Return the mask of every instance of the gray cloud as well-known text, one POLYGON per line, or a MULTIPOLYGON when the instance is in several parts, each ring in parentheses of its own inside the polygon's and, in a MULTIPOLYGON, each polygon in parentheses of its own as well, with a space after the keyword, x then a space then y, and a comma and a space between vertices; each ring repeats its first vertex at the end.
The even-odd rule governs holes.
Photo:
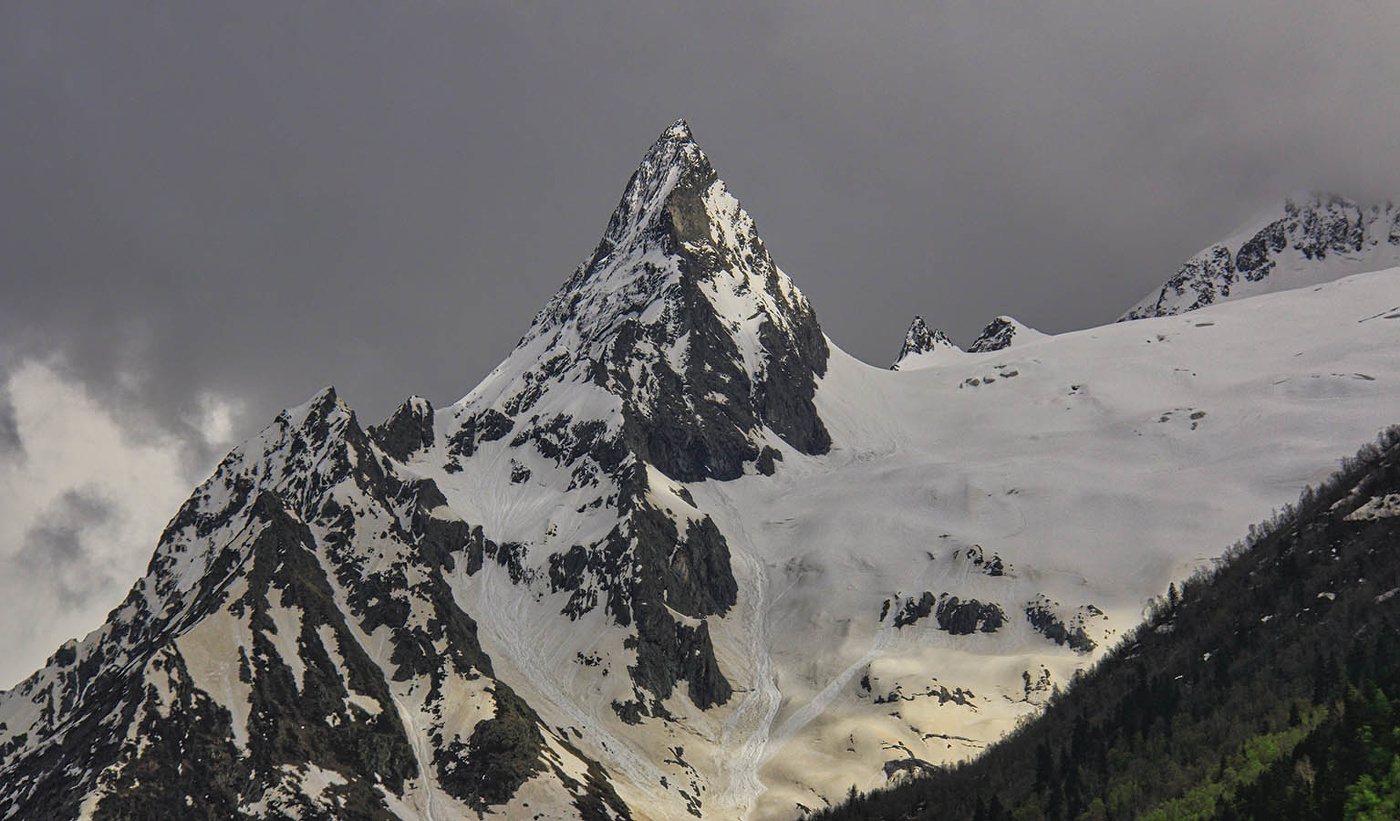
POLYGON ((111 502, 92 490, 79 488, 67 491, 53 503, 40 519, 25 535, 22 549, 7 560, 14 575, 41 581, 53 591, 62 605, 70 607, 82 605, 94 591, 109 586, 112 581, 105 568, 95 562, 84 542, 91 532, 109 524, 117 513, 111 502))
POLYGON ((0 458, 11 459, 24 457, 24 444, 19 429, 14 405, 4 378, 4 373, 0 371, 0 458))
POLYGON ((244 434, 329 381, 371 421, 412 392, 452 402, 506 354, 537 309, 594 243, 631 169, 652 138, 676 116, 686 116, 722 174, 756 218, 777 260, 807 292, 836 343, 878 365, 890 361, 915 311, 965 343, 991 315, 1008 313, 1050 332, 1107 322, 1172 272, 1176 264, 1291 188, 1318 186, 1367 200, 1400 194, 1392 146, 1400 127, 1400 54, 1391 46, 1400 10, 1385 2, 1055 3, 772 2, 763 4, 295 3, 182 4, 139 0, 114 6, 21 0, 0 10, 0 224, 5 224, 0 340, 23 354, 62 350, 75 373, 118 406, 197 442, 188 420, 207 390, 245 400, 244 434))

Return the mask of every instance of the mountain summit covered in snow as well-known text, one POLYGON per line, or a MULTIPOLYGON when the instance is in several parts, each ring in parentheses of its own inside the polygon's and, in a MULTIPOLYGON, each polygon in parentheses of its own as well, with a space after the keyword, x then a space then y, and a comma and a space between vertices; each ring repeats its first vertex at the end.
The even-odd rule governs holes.
POLYGON ((1194 255, 1157 291, 1145 297, 1122 316, 1120 321, 1179 314, 1219 302, 1328 282, 1348 275, 1400 266, 1400 210, 1391 203, 1365 207, 1337 195, 1309 192, 1289 195, 1280 208, 1261 215, 1228 238, 1194 255))
POLYGON ((1400 307, 1400 277, 1386 271, 1200 311, 1048 337, 1002 317, 966 355, 917 320, 895 371, 859 363, 823 335, 811 305, 781 269, 682 121, 648 149, 594 250, 539 313, 515 350, 464 398, 445 408, 411 396, 383 423, 365 426, 331 388, 283 414, 228 456, 172 518, 144 576, 99 629, 60 648, 42 669, 0 697, 0 818, 432 819, 507 818, 788 818, 977 752, 1028 715, 1139 619, 1144 604, 1387 423, 1400 396, 1400 307))
POLYGON ((914 357, 923 357, 943 351, 960 351, 942 330, 930 328, 921 316, 916 315, 910 325, 899 353, 891 367, 891 370, 899 370, 902 364, 914 357))

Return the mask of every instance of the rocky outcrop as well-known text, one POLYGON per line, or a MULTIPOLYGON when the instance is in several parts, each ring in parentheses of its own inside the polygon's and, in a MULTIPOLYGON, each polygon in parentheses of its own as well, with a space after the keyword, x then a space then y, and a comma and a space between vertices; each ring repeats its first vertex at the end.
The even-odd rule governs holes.
POLYGON ((1002 315, 996 318, 982 329, 979 335, 967 349, 969 353, 982 353, 1001 350, 1046 337, 1046 335, 1024 325, 1011 317, 1002 315))
POLYGON ((896 627, 905 627, 931 615, 935 617, 939 629, 954 635, 970 635, 977 632, 988 633, 996 632, 1005 624, 1006 616, 1001 607, 994 603, 987 603, 974 599, 961 600, 958 596, 945 593, 936 596, 931 592, 925 592, 917 599, 909 598, 896 613, 893 622, 896 627))
POLYGON ((942 351, 959 351, 956 345, 952 343, 943 331, 930 328, 921 316, 916 315, 907 332, 899 353, 890 369, 898 370, 912 358, 942 351))
POLYGON ((1103 615, 1094 605, 1086 605, 1073 615, 1068 621, 1057 612, 1058 603, 1050 601, 1042 596, 1026 604, 1024 611, 1027 620, 1034 629, 1058 645, 1066 645, 1078 653, 1089 653, 1097 647, 1097 643, 1089 634, 1085 625, 1085 615, 1103 615))
POLYGON ((369 428, 368 434, 386 454, 399 461, 407 461, 413 454, 431 447, 434 441, 434 412, 431 404, 425 399, 414 396, 405 401, 383 424, 369 428))

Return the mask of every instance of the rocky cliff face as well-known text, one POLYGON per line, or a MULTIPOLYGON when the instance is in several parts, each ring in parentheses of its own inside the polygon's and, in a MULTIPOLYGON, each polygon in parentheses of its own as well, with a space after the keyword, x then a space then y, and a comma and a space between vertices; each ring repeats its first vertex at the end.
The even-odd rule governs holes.
POLYGON ((1173 315, 1222 301, 1327 282, 1353 274, 1400 266, 1400 211, 1390 202, 1368 208, 1334 194, 1302 193, 1288 196, 1280 210, 1265 216, 1228 239, 1193 255, 1163 286, 1127 311, 1119 321, 1173 315))

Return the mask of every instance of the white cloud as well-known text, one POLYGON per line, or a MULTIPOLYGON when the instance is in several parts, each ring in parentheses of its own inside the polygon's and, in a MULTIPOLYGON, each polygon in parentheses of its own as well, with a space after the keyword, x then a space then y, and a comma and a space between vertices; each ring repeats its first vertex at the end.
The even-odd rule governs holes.
MULTIPOLYGON (((202 476, 203 468, 195 468, 197 444, 176 433, 142 428, 143 422, 100 401, 55 360, 28 360, 11 369, 0 387, 0 396, 9 395, 7 417, 19 446, 0 450, 0 688, 11 686, 37 668, 64 641, 97 628, 145 568, 163 527, 202 476)), ((237 406, 206 393, 191 424, 207 445, 223 446, 233 431, 237 406)))
POLYGON ((244 409, 242 404, 206 391, 198 396, 198 411, 187 421, 202 434, 205 444, 216 449, 224 449, 234 444, 233 439, 237 430, 236 423, 237 419, 244 409))

